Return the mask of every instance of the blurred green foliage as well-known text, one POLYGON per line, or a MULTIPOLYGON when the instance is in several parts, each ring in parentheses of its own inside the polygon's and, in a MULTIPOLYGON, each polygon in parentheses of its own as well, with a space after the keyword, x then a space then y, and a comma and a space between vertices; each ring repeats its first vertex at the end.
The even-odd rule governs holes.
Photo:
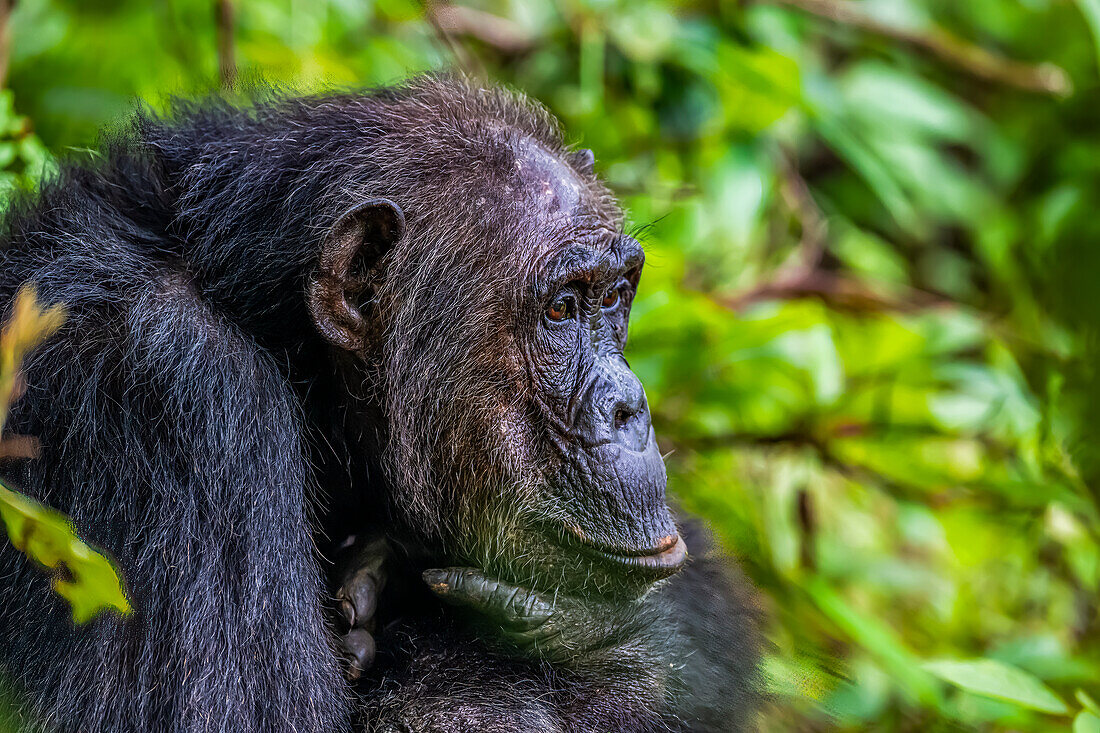
POLYGON ((630 359, 646 383, 678 501, 707 517, 762 591, 772 646, 765 668, 778 696, 760 720, 764 730, 1098 730, 1100 685, 1100 457, 1100 382, 1094 379, 1100 318, 1100 216, 1100 3, 1095 0, 485 0, 425 7, 409 0, 20 0, 10 20, 8 84, 20 117, 0 109, 0 159, 16 177, 43 165, 38 138, 56 155, 88 155, 98 127, 122 116, 135 100, 208 90, 232 72, 304 89, 387 83, 412 72, 453 65, 524 89, 559 115, 573 139, 596 150, 599 170, 623 196, 647 246, 649 264, 636 305, 630 359))

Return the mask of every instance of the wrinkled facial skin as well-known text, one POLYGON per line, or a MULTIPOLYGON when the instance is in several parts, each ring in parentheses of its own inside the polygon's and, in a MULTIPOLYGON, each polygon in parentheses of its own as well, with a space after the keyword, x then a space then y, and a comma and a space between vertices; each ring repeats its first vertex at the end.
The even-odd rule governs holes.
POLYGON ((558 459, 562 474, 550 482, 565 515, 564 529, 581 545, 623 556, 656 554, 674 545, 678 535, 665 506, 665 471, 653 432, 645 391, 623 356, 630 306, 635 294, 643 260, 641 248, 630 238, 620 238, 601 252, 579 244, 571 247, 553 264, 549 287, 540 294, 541 316, 528 350, 529 374, 548 428, 546 436, 558 459))
POLYGON ((644 388, 624 358, 629 316, 645 257, 638 242, 622 234, 617 222, 609 221, 575 170, 536 146, 520 145, 516 153, 520 192, 531 192, 543 206, 538 224, 550 232, 551 245, 542 253, 523 306, 526 313, 517 340, 523 353, 533 410, 544 429, 538 438, 545 463, 542 500, 551 510, 537 512, 544 537, 555 543, 550 552, 531 553, 536 558, 543 556, 544 573, 565 585, 640 590, 680 569, 687 554, 665 502, 666 472, 654 434, 644 388))

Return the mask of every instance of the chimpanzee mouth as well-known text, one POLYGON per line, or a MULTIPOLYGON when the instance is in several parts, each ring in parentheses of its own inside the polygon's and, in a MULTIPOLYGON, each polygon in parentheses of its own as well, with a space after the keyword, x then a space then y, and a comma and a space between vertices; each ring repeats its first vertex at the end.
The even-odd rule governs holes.
POLYGON ((678 534, 665 537, 656 547, 626 550, 619 548, 608 548, 596 544, 579 532, 571 531, 577 547, 586 554, 605 562, 613 564, 633 574, 641 575, 651 583, 672 576, 686 564, 688 551, 684 540, 678 534))
POLYGON ((617 552, 611 552, 593 547, 588 548, 590 552, 604 559, 640 572, 656 580, 671 576, 680 570, 687 561, 687 549, 686 545, 681 537, 677 536, 663 546, 630 554, 621 554, 617 552))

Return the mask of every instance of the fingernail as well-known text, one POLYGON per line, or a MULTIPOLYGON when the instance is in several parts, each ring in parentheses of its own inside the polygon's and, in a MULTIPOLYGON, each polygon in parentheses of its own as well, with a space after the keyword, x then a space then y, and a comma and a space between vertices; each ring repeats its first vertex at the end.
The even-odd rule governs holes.
POLYGON ((450 585, 447 581, 449 576, 446 571, 439 569, 429 569, 422 572, 422 579, 437 593, 445 593, 450 589, 450 585))
POLYGON ((354 627, 356 615, 354 605, 347 600, 341 600, 338 605, 338 610, 348 625, 350 627, 354 627))

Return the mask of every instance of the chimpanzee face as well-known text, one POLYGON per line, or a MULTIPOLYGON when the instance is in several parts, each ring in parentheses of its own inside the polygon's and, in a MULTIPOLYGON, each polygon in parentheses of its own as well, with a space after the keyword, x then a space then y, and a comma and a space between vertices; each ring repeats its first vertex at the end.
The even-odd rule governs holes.
POLYGON ((537 146, 520 143, 516 151, 517 194, 537 201, 529 226, 548 232, 548 241, 527 291, 523 332, 517 337, 524 355, 533 409, 544 429, 540 438, 547 456, 543 479, 550 511, 542 512, 545 531, 568 549, 578 551, 598 566, 585 572, 621 574, 650 582, 672 574, 681 567, 687 554, 665 502, 666 473, 654 434, 645 391, 624 357, 630 312, 644 262, 643 249, 608 215, 606 203, 588 186, 583 172, 537 146))
POLYGON ((645 391, 624 357, 629 315, 645 257, 639 245, 631 238, 599 230, 586 232, 553 258, 533 294, 539 317, 526 349, 529 376, 546 429, 545 436, 556 474, 546 478, 565 541, 587 554, 630 573, 655 579, 674 573, 682 564, 686 553, 665 503, 666 474, 652 427, 645 391))
POLYGON ((503 134, 485 160, 455 169, 472 171, 465 186, 449 181, 435 200, 422 195, 400 205, 388 199, 365 200, 338 221, 326 243, 310 293, 310 306, 320 331, 331 343, 380 363, 379 375, 368 380, 382 389, 394 499, 410 527, 438 527, 439 549, 453 562, 479 566, 517 582, 634 593, 679 570, 687 554, 665 502, 666 477, 643 388, 624 357, 629 317, 645 258, 639 243, 622 232, 621 211, 592 174, 590 154, 556 152, 528 137, 503 134), (377 261, 377 288, 352 275, 370 270, 377 261))

